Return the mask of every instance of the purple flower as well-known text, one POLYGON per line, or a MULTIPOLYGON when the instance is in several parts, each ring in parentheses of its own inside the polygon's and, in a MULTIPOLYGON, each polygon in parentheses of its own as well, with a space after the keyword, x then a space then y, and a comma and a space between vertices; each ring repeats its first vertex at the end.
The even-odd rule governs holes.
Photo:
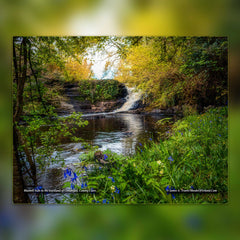
MULTIPOLYGON (((168 196, 170 189, 173 190, 175 190, 175 188, 173 187, 170 188, 169 185, 165 188, 165 189, 167 193, 168 196)), ((172 193, 171 192, 172 198, 173 199, 175 199, 175 195, 172 193)))
POLYGON ((108 178, 111 179, 114 184, 115 180, 113 179, 114 178, 109 176, 108 178))
POLYGON ((149 138, 150 141, 152 141, 152 138, 149 138))
POLYGON ((115 185, 115 191, 118 195, 120 192, 120 191, 115 185))
POLYGON ((142 146, 142 143, 139 143, 140 146, 142 146))
POLYGON ((106 204, 106 201, 108 200, 104 199, 103 199, 102 203, 105 204, 106 204))
POLYGON ((168 191, 170 190, 169 185, 164 189, 167 191, 167 195, 170 193, 168 191))
POLYGON ((171 156, 167 159, 170 160, 170 165, 172 161, 173 161, 175 160, 171 157, 173 156, 171 156))
POLYGON ((82 183, 81 186, 82 190, 84 187, 84 183, 82 183))
POLYGON ((73 190, 75 186, 73 185, 75 184, 71 183, 71 189, 73 190))
POLYGON ((193 185, 192 187, 191 185, 191 189, 194 189, 193 185))
POLYGON ((108 157, 105 153, 104 155, 104 159, 105 161, 108 157))

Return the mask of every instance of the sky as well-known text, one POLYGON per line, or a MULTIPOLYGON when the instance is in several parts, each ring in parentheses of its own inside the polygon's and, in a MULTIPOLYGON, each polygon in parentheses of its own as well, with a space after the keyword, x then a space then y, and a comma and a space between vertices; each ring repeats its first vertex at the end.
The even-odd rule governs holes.
POLYGON ((118 64, 117 55, 111 56, 108 55, 116 53, 117 48, 113 46, 106 46, 105 51, 95 51, 97 50, 93 48, 89 49, 87 56, 88 62, 88 63, 92 62, 92 64, 93 64, 91 68, 94 74, 94 78, 99 79, 113 79, 117 70, 117 62, 118 64), (113 66, 110 66, 107 70, 106 72, 105 68, 105 64, 108 62, 106 61, 109 61, 113 63, 113 66))

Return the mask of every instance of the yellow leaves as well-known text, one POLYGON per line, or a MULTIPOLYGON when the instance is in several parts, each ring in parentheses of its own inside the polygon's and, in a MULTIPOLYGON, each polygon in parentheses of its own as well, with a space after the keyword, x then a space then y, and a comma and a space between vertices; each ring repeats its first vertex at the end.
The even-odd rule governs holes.
POLYGON ((76 80, 89 79, 91 76, 91 64, 87 63, 87 60, 85 59, 84 58, 81 62, 76 60, 70 59, 68 59, 67 64, 66 62, 65 66, 67 73, 71 80, 73 79, 76 80))

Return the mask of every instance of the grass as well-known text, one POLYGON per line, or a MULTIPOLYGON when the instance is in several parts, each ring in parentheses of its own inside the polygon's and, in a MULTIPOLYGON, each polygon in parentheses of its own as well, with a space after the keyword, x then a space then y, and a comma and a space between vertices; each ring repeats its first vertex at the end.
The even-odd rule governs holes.
POLYGON ((79 194, 72 195, 71 202, 78 203, 142 204, 181 203, 223 203, 227 202, 228 196, 228 149, 227 141, 228 135, 227 107, 211 109, 202 115, 192 115, 184 118, 176 122, 173 126, 171 131, 167 133, 167 139, 159 142, 153 142, 150 138, 147 142, 138 144, 137 151, 134 156, 128 157, 111 152, 108 150, 104 151, 105 157, 108 162, 107 166, 102 166, 96 163, 94 159, 94 151, 91 151, 86 154, 81 156, 82 162, 79 170, 76 172, 82 182, 87 183, 83 186, 75 183, 73 187, 76 189, 95 189, 97 193, 79 194), (216 193, 167 193, 168 189, 182 189, 186 190, 195 189, 202 189, 206 190, 213 189, 219 191, 216 193), (82 172, 87 172, 87 177, 81 177, 82 172), (94 169, 90 171, 89 164, 93 164, 94 169))

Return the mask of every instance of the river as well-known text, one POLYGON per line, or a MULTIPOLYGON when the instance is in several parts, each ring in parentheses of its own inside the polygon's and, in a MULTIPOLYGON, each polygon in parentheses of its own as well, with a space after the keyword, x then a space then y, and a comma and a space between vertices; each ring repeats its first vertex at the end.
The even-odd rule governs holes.
MULTIPOLYGON (((90 114, 82 116, 88 120, 88 125, 77 130, 76 135, 84 140, 82 141, 94 146, 98 146, 99 150, 103 151, 108 149, 116 153, 126 155, 130 155, 134 154, 139 146, 139 143, 143 144, 150 141, 158 141, 161 132, 166 131, 166 128, 161 128, 157 127, 156 122, 161 119, 167 117, 162 115, 131 114, 122 112, 123 110, 127 110, 131 108, 136 100, 138 100, 140 95, 132 92, 133 96, 129 95, 127 100, 123 107, 115 111, 110 113, 90 114), (133 101, 130 105, 129 101, 133 101), (126 104, 128 104, 126 109, 126 104)), ((44 189, 52 190, 55 189, 62 189, 63 185, 66 180, 64 180, 64 169, 68 168, 74 168, 74 165, 81 162, 80 157, 86 150, 82 150, 82 143, 65 143, 61 146, 63 150, 58 152, 56 150, 51 157, 57 157, 63 160, 52 163, 43 171, 39 169, 37 170, 38 182, 44 189)), ((61 193, 50 193, 44 196, 46 203, 55 203, 55 198, 61 200, 63 196, 61 193)), ((36 195, 30 193, 32 202, 37 202, 36 195)))

